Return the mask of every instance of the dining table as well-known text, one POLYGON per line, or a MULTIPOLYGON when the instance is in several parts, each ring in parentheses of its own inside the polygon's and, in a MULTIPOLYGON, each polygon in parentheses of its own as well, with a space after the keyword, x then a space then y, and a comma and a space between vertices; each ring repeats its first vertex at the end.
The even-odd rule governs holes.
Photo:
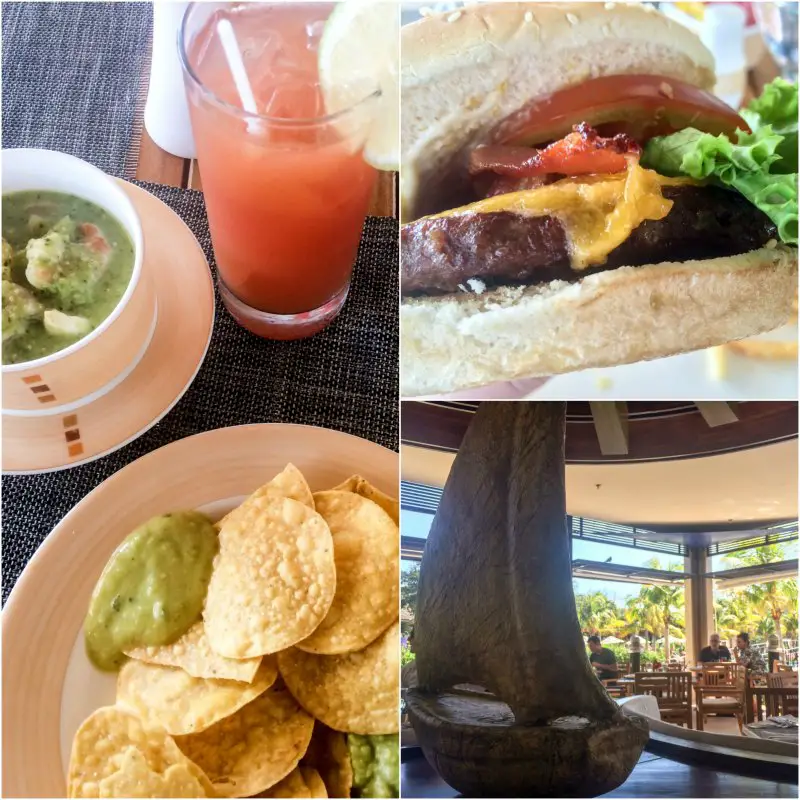
MULTIPOLYGON (((61 471, 2 476, 3 602, 32 555, 60 519, 88 493, 122 467, 160 446, 203 431, 249 423, 293 423, 325 427, 359 436, 396 451, 399 445, 398 350, 398 265, 397 174, 380 174, 362 233, 349 294, 341 315, 327 328, 311 338, 293 341, 262 340, 236 324, 215 294, 215 323, 205 358, 188 390, 160 421, 115 452, 61 471)), ((216 277, 216 262, 204 202, 201 166, 195 160, 175 157, 157 147, 144 127, 144 109, 148 91, 153 25, 151 2, 37 2, 3 3, 2 26, 2 148, 42 148, 66 152, 89 162, 118 179, 140 187, 164 204, 164 213, 177 213, 201 246, 212 278, 216 277)))
POLYGON ((797 717, 785 718, 770 718, 760 721, 748 723, 743 726, 743 732, 745 736, 773 741, 785 742, 796 746, 798 742, 798 722, 797 717))

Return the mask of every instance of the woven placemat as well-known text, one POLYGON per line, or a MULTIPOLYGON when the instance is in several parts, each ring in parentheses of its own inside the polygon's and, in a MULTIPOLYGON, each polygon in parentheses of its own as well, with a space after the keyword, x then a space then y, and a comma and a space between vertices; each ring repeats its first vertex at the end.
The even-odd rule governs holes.
MULTIPOLYGON (((127 447, 97 461, 65 471, 35 476, 4 476, 2 483, 2 560, 4 601, 28 560, 52 528, 85 495, 114 472, 144 454, 170 442, 203 431, 239 424, 266 422, 300 423, 336 429, 365 438, 397 451, 398 447, 398 227, 395 219, 369 217, 364 228, 350 294, 341 315, 329 328, 309 339, 293 342, 266 341, 246 332, 231 319, 217 298, 217 315, 211 343, 204 364, 186 395, 160 423, 127 447)), ((171 206, 194 232, 214 270, 213 256, 202 192, 136 182, 171 206)))
POLYGON ((2 2, 2 144, 4 148, 37 147, 67 152, 90 162, 114 176, 133 177, 135 173, 148 68, 152 26, 152 5, 146 2, 2 2))

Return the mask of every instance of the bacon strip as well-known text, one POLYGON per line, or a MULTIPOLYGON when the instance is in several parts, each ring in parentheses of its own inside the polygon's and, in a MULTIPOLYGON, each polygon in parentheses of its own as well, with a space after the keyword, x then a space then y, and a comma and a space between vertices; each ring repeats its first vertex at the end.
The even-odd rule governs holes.
POLYGON ((641 147, 630 137, 622 133, 612 137, 602 137, 586 123, 574 126, 572 133, 542 149, 516 146, 489 145, 476 148, 470 155, 469 171, 473 176, 487 171, 510 177, 530 177, 555 173, 565 175, 600 174, 622 172, 627 168, 626 154, 640 155, 641 147))

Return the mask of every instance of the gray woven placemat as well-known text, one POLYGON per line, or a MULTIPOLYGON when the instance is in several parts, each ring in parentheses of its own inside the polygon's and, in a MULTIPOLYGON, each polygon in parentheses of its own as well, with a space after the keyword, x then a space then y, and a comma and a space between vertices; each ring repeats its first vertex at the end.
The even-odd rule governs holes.
MULTIPOLYGON (((2 482, 2 560, 4 601, 25 565, 50 530, 80 499, 106 478, 140 456, 167 443, 203 431, 232 425, 262 422, 304 423, 344 431, 398 450, 398 229, 396 219, 370 217, 366 221, 349 297, 341 315, 328 329, 309 339, 293 342, 264 341, 237 326, 217 300, 217 319, 205 363, 185 396, 159 424, 127 447, 100 460, 62 472, 33 476, 4 476, 2 482)), ((213 269, 213 257, 203 198, 201 192, 137 182, 172 207, 195 233, 213 269)))
POLYGON ((2 144, 3 148, 34 147, 59 150, 83 158, 115 176, 134 177, 149 59, 152 24, 152 6, 147 2, 32 2, 2 2, 2 144))

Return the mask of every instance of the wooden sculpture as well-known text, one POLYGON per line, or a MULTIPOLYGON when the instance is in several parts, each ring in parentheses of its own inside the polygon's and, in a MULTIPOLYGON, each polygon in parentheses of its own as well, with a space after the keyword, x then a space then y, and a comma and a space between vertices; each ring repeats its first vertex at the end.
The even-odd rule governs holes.
POLYGON ((455 458, 425 549, 420 575, 415 630, 418 687, 409 691, 407 701, 410 719, 427 759, 447 783, 467 797, 540 797, 595 796, 621 785, 633 769, 649 736, 645 721, 623 716, 590 667, 579 627, 572 587, 569 541, 566 525, 564 452, 565 406, 560 403, 482 403, 455 458), (485 687, 487 693, 457 688, 461 683, 485 687))

